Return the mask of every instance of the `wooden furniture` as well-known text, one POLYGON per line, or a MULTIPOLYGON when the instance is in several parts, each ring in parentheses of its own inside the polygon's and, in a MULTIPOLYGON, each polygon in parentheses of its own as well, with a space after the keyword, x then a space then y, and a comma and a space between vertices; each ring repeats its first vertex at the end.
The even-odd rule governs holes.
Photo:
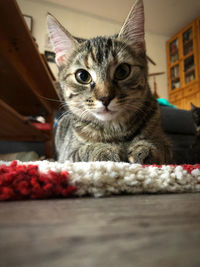
POLYGON ((167 54, 168 74, 168 78, 169 98, 170 102, 180 108, 185 109, 190 109, 190 102, 200 107, 200 42, 200 17, 192 22, 175 35, 169 40, 167 42, 167 54))
POLYGON ((40 141, 45 142, 45 152, 47 157, 53 157, 53 132, 54 110, 57 108, 59 99, 54 86, 54 82, 45 62, 43 57, 39 52, 36 44, 26 24, 18 6, 15 0, 7 0, 5 1, 0 1, 0 34, 1 38, 0 47, 0 117, 1 124, 0 131, 0 140, 27 141, 40 141), (27 116, 37 116, 42 114, 51 127, 51 131, 40 131, 33 126, 27 116), (50 101, 47 99, 52 99, 57 101, 50 101))

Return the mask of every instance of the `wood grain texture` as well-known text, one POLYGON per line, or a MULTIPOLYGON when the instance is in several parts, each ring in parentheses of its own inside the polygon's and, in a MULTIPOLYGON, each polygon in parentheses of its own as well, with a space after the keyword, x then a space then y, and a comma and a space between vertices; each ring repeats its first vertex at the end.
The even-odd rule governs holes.
MULTIPOLYGON (((3 101, 0 98, 0 120, 1 124, 0 133, 0 139, 3 140, 27 141, 45 141, 49 139, 49 133, 44 133, 35 128, 28 119, 24 117, 3 101)), ((53 141, 50 142, 53 144, 53 141)))
POLYGON ((0 266, 13 266, 28 267, 36 266, 45 267, 57 266, 61 267, 82 266, 92 267, 101 266, 153 266, 200 266, 200 194, 171 194, 166 195, 143 195, 127 196, 97 199, 88 198, 57 200, 38 201, 8 202, 0 203, 0 266))
POLYGON ((58 102, 46 100, 49 99, 59 100, 54 85, 51 74, 49 72, 47 66, 44 62, 44 60, 40 54, 36 44, 24 20, 20 10, 15 0, 9 0, 5 1, 0 1, 0 33, 1 37, 0 48, 0 66, 3 71, 0 74, 0 80, 1 84, 0 88, 1 92, 1 98, 23 115, 30 115, 30 110, 32 115, 37 115, 41 110, 50 113, 58 107, 58 102))

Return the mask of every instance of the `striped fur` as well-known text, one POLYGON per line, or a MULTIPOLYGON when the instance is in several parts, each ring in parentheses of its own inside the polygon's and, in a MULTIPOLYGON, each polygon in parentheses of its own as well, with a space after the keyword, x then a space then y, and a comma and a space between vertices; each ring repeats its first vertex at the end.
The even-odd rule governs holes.
MULTIPOLYGON (((142 30, 143 22, 137 22, 137 18, 144 20, 141 16, 143 9, 142 1, 138 0, 135 9, 132 10, 119 35, 107 37, 98 37, 87 40, 74 38, 66 32, 66 40, 61 40, 62 44, 69 42, 70 51, 66 57, 56 58, 60 69, 59 74, 59 79, 62 90, 62 97, 66 106, 66 111, 60 120, 56 135, 56 146, 58 154, 58 160, 62 162, 66 160, 77 161, 123 161, 137 163, 165 163, 169 161, 171 156, 169 143, 161 128, 159 107, 150 90, 147 77, 148 73, 146 55, 144 47, 144 41, 141 37, 143 33, 139 34, 138 29, 142 30), (91 75, 91 81, 87 84, 82 84, 76 80, 77 71, 81 69, 85 70, 91 75), (116 72, 118 67, 125 63, 129 68, 129 75, 124 79, 120 80, 116 79, 116 72), (127 28, 131 27, 131 19, 135 24, 139 23, 139 27, 134 24, 135 31, 127 28), (132 19, 132 16, 136 16, 136 20, 132 19)), ((54 38, 56 31, 56 27, 63 30, 62 26, 53 18, 49 18, 49 25, 53 25, 53 36, 50 29, 50 36, 53 40, 53 45, 57 47, 58 43, 54 42, 54 38)), ((56 35, 56 40, 60 39, 56 35)))
POLYGON ((194 144, 193 145, 194 148, 195 146, 200 144, 200 107, 195 106, 192 102, 191 104, 191 111, 193 119, 194 124, 196 129, 196 139, 194 144))

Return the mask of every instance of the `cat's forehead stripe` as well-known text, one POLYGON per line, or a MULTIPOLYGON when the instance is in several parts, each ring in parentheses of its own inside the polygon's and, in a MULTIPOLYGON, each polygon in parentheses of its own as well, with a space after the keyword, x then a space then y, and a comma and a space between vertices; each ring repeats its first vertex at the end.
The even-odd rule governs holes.
POLYGON ((92 48, 90 53, 93 61, 96 62, 96 61, 93 49, 92 48))
POLYGON ((89 68, 88 54, 87 54, 84 59, 84 63, 87 69, 88 68, 89 70, 90 66, 89 68))
POLYGON ((109 58, 109 55, 113 55, 113 48, 112 50, 113 45, 113 41, 110 37, 108 38, 98 37, 87 41, 86 46, 89 54, 90 52, 93 61, 98 64, 102 64, 103 62, 109 58))

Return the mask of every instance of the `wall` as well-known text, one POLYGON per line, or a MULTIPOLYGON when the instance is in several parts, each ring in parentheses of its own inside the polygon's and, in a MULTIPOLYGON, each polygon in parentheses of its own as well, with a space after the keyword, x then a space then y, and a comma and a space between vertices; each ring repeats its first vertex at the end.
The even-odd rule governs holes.
MULTIPOLYGON (((150 33, 146 33, 146 40, 147 54, 153 59, 156 64, 156 67, 151 64, 149 64, 149 73, 162 72, 166 72, 162 75, 156 76, 157 90, 159 97, 168 99, 168 86, 167 71, 167 67, 166 46, 166 41, 170 38, 168 37, 154 34, 150 33)), ((153 77, 149 78, 150 87, 153 89, 153 77)))
MULTIPOLYGON (((119 31, 121 25, 118 23, 100 19, 100 18, 93 15, 85 14, 78 11, 71 10, 67 8, 57 5, 45 2, 29 0, 17 0, 20 8, 23 14, 29 15, 33 17, 33 35, 36 39, 39 46, 39 50, 43 53, 45 49, 46 29, 46 16, 47 12, 51 13, 74 35, 87 38, 88 37, 93 37, 99 35, 108 35, 113 34, 119 31)), ((158 92, 159 96, 168 99, 167 86, 167 73, 166 60, 165 41, 170 38, 161 35, 157 35, 150 33, 146 33, 146 40, 147 52, 150 57, 157 63, 156 67, 149 63, 149 72, 160 72, 164 71, 166 74, 156 77, 158 92)), ((56 76, 57 70, 56 64, 50 64, 53 71, 56 76)), ((149 79, 151 88, 153 88, 153 79, 151 78, 149 79)))

